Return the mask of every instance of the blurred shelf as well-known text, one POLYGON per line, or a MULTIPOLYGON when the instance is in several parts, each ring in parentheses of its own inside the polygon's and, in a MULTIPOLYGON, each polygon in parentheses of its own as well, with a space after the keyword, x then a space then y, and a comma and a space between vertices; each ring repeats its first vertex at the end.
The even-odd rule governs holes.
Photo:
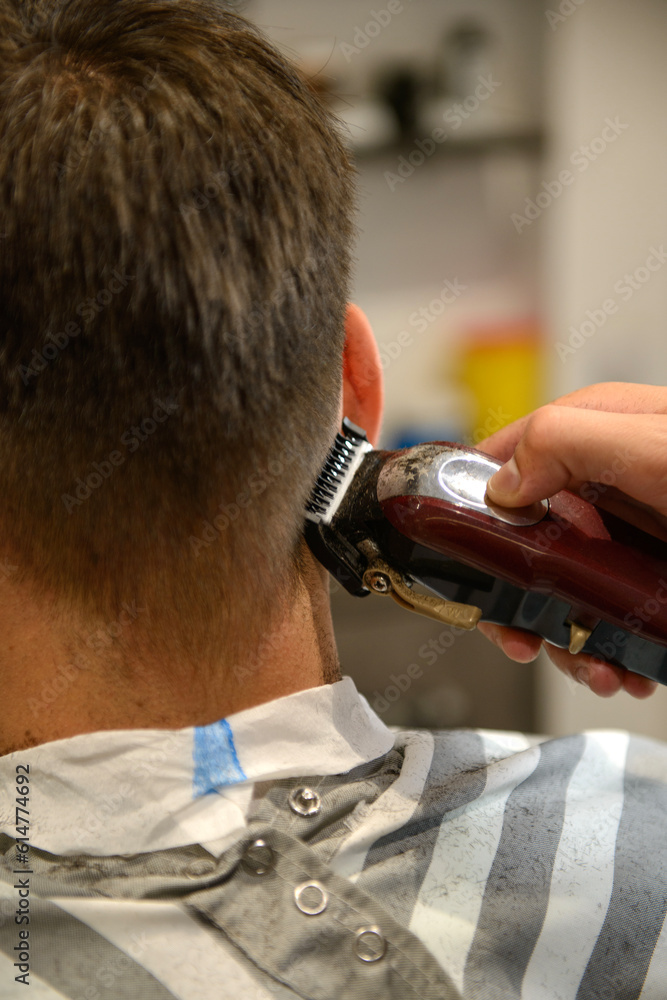
POLYGON ((471 114, 467 119, 461 119, 460 127, 447 129, 443 125, 447 113, 460 106, 459 102, 453 101, 425 107, 423 126, 409 139, 400 139, 393 115, 383 103, 373 100, 365 100, 352 105, 335 102, 332 109, 348 133, 353 151, 357 157, 369 158, 393 152, 408 157, 413 150, 425 157, 474 153, 479 154, 498 148, 517 148, 539 156, 544 146, 544 132, 542 128, 513 114, 499 114, 495 112, 471 114), (425 153, 424 148, 433 150, 425 153))

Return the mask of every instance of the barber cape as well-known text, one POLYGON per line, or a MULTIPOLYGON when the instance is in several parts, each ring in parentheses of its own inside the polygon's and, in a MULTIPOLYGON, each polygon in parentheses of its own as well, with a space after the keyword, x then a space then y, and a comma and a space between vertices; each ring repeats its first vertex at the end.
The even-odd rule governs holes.
POLYGON ((105 731, 52 742, 0 758, 0 997, 36 1000, 264 1000, 300 997, 315 1000, 555 998, 666 998, 667 987, 667 746, 617 732, 599 732, 551 740, 484 731, 420 732, 389 730, 347 679, 248 709, 212 725, 176 730, 105 731))

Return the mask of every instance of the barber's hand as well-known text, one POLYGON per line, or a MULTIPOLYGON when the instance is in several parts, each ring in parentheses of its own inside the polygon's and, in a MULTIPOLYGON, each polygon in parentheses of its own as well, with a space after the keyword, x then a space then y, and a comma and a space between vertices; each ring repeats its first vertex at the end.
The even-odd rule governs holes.
MULTIPOLYGON (((520 506, 544 499, 565 488, 576 492, 585 484, 600 484, 588 487, 585 496, 596 490, 597 504, 653 534, 667 540, 667 387, 604 382, 566 395, 505 428, 479 444, 478 448, 506 462, 490 480, 487 488, 490 499, 503 506, 520 506)), ((585 654, 575 655, 545 643, 549 655, 558 668, 602 697, 610 696, 622 688, 639 699, 655 692, 657 683, 585 654)), ((503 649, 507 656, 520 662, 529 662, 537 656, 542 640, 527 633, 484 623, 479 626, 484 635, 503 649)))

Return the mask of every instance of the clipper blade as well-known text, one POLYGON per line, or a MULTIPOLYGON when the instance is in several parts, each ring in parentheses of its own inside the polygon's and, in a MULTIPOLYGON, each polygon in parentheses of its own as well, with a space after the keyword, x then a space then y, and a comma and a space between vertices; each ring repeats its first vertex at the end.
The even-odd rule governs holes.
POLYGON ((343 430, 337 434, 333 445, 306 504, 306 518, 315 523, 328 524, 334 515, 366 453, 373 450, 363 430, 345 418, 343 422, 343 430))

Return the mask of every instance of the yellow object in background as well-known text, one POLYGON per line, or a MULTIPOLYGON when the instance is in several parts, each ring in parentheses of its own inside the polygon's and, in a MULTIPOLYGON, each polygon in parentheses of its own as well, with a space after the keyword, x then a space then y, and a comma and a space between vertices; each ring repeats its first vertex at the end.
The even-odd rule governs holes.
POLYGON ((461 341, 458 371, 460 383, 469 392, 471 399, 471 422, 469 430, 470 443, 474 444, 544 403, 542 342, 537 323, 527 322, 469 328, 461 341))

